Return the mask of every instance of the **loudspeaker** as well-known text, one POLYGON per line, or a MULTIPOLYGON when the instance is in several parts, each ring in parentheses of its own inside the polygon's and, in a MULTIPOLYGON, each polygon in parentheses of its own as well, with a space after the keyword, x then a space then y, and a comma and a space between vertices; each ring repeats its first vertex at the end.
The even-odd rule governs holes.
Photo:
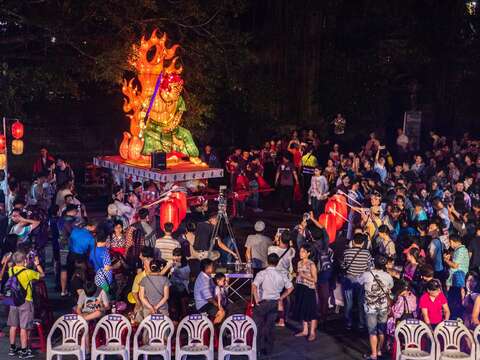
POLYGON ((159 170, 166 170, 167 168, 167 164, 166 153, 164 152, 156 151, 151 154, 151 168, 159 170))

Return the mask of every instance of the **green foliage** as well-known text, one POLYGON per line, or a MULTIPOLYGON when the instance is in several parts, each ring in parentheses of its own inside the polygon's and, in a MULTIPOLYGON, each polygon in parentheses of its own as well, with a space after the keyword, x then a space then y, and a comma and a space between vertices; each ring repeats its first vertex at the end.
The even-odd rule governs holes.
POLYGON ((91 84, 109 91, 119 91, 118 85, 127 71, 131 70, 127 62, 132 44, 138 42, 142 35, 151 33, 155 28, 168 33, 170 41, 182 45, 179 54, 184 66, 185 90, 188 111, 185 115, 185 125, 201 135, 206 135, 207 124, 215 118, 219 92, 228 91, 242 81, 241 72, 243 65, 249 61, 248 34, 239 29, 238 18, 246 9, 246 0, 212 0, 200 1, 178 0, 159 1, 147 0, 75 0, 59 1, 47 0, 27 1, 7 0, 2 2, 0 30, 4 36, 0 43, 0 58, 6 68, 0 78, 4 89, 0 101, 0 106, 8 113, 20 114, 32 100, 72 97, 78 99, 88 97, 91 84))

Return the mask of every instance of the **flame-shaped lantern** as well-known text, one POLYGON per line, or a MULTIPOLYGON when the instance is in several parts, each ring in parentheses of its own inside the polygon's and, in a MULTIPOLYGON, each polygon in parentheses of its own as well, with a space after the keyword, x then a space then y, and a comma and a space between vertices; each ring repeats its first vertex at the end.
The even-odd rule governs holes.
POLYGON ((12 141, 12 153, 15 155, 22 155, 24 150, 24 144, 23 140, 16 139, 12 141))
POLYGON ((128 159, 129 151, 129 141, 131 137, 131 136, 128 132, 124 132, 123 135, 123 139, 120 146, 119 151, 121 157, 126 160, 128 159))
POLYGON ((24 135, 24 127, 22 123, 18 120, 16 120, 12 125, 12 136, 16 139, 21 139, 24 135))

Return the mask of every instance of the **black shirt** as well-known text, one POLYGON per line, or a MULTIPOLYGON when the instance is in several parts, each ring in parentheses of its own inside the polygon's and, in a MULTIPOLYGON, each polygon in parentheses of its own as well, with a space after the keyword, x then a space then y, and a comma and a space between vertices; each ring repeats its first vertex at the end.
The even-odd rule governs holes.
POLYGON ((478 271, 480 269, 478 269, 480 265, 480 237, 476 235, 472 240, 469 245, 468 249, 472 254, 471 258, 470 259, 470 269, 474 269, 478 271))
POLYGON ((214 226, 208 222, 203 222, 198 224, 196 230, 195 234, 195 238, 193 248, 198 251, 208 251, 210 246, 210 241, 212 234, 214 226))

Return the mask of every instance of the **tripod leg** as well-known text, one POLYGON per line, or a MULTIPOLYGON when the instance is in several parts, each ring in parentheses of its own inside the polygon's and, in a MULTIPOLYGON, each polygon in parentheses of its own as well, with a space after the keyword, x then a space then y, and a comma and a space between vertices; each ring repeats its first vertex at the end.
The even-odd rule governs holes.
POLYGON ((217 238, 221 222, 221 217, 219 213, 217 216, 217 221, 215 225, 213 231, 212 229, 212 234, 210 240, 210 244, 207 256, 210 258, 212 253, 213 248, 215 244, 216 238, 217 238))
POLYGON ((233 231, 233 229, 227 215, 226 214, 223 216, 227 229, 227 231, 235 247, 235 249, 238 259, 238 261, 241 261, 241 259, 238 247, 236 241, 233 231))

